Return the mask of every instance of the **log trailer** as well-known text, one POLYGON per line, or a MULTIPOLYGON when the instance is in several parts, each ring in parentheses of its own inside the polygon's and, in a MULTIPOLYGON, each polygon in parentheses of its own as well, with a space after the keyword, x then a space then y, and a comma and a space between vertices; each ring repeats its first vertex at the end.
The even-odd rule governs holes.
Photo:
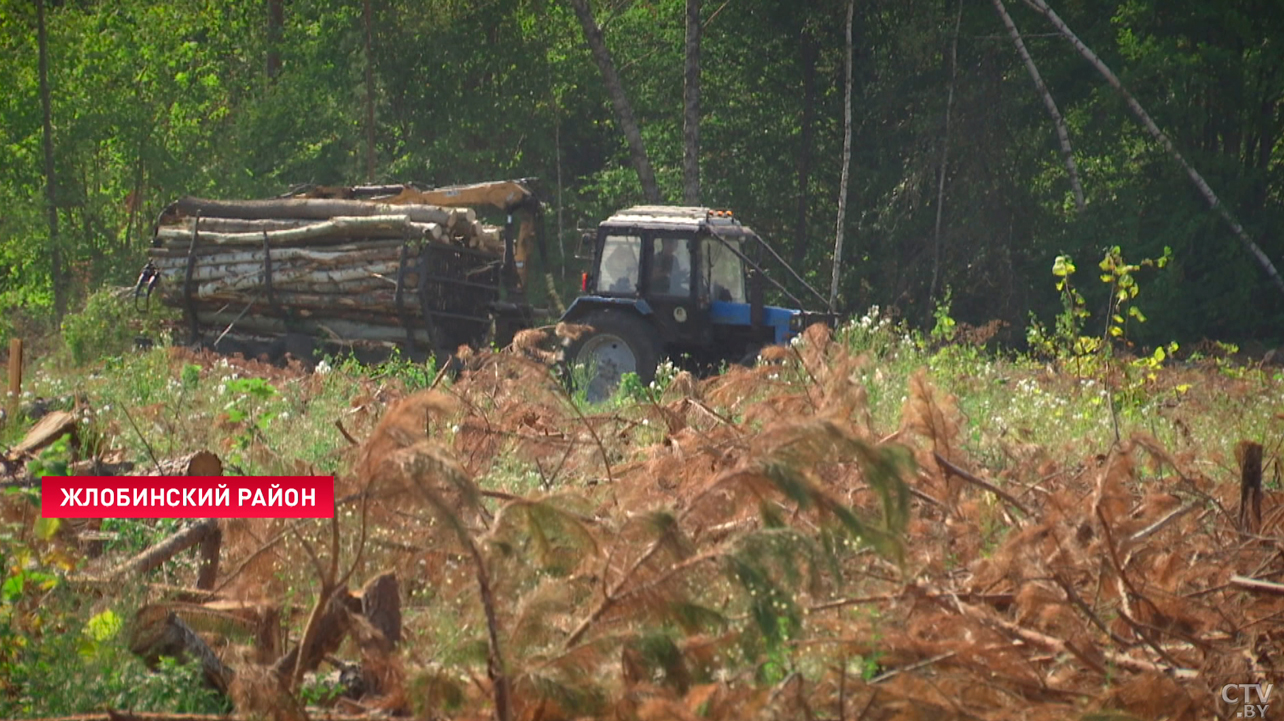
POLYGON ((537 249, 543 256, 542 205, 525 180, 433 188, 399 185, 339 187, 303 186, 273 199, 229 201, 184 198, 168 206, 158 219, 149 261, 135 292, 158 287, 163 303, 183 309, 190 340, 223 353, 280 360, 287 353, 310 360, 319 346, 350 351, 363 360, 376 358, 396 347, 412 359, 451 355, 461 346, 506 345, 518 330, 554 321, 586 327, 562 341, 562 370, 596 402, 609 396, 628 372, 649 384, 664 357, 703 368, 754 359, 763 346, 788 342, 812 322, 837 323, 835 314, 801 310, 802 302, 763 268, 770 261, 824 304, 824 299, 760 237, 726 210, 680 206, 635 206, 616 213, 582 238, 581 258, 592 262, 582 276, 581 293, 559 319, 525 301, 531 259, 537 249), (503 226, 477 221, 474 206, 488 206, 503 213, 503 226), (769 285, 794 306, 769 306, 764 299, 769 285))
POLYGON ((394 348, 417 360, 492 341, 505 345, 515 330, 532 325, 540 311, 524 302, 529 264, 536 248, 543 249, 541 205, 524 179, 424 189, 413 184, 344 187, 302 186, 272 199, 224 201, 185 197, 164 208, 158 219, 148 262, 134 293, 158 289, 163 303, 183 310, 189 343, 226 353, 281 360, 285 353, 308 360, 319 347, 349 351, 371 361, 394 348), (503 225, 488 225, 478 220, 474 206, 488 206, 504 214, 503 225))

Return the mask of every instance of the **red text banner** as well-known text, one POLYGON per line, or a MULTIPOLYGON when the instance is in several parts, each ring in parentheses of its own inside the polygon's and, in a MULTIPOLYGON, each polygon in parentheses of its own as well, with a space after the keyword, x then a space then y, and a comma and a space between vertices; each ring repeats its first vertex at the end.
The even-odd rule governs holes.
POLYGON ((127 476, 103 477, 96 476, 64 477, 47 476, 42 479, 42 517, 50 518, 332 518, 335 510, 334 476, 220 476, 204 477, 170 476, 149 477, 127 476))

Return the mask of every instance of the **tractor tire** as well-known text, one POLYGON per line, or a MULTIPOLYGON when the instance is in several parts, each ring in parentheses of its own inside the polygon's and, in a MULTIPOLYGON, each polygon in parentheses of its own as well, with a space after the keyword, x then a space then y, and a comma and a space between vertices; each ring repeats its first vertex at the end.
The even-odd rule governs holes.
POLYGON ((655 330, 643 319, 630 313, 606 310, 590 313, 579 323, 593 328, 576 339, 567 339, 563 348, 563 365, 573 388, 582 387, 588 402, 597 403, 607 400, 615 393, 624 373, 635 372, 642 385, 648 385, 654 380, 661 352, 661 343, 655 330))

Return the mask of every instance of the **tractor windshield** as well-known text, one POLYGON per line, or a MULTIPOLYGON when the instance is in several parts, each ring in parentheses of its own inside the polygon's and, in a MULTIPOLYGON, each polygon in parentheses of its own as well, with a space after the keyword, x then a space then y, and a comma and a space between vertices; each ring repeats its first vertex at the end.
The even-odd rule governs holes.
POLYGON ((702 291, 707 292, 711 300, 718 301, 744 303, 746 299, 744 284, 744 270, 741 258, 731 248, 741 252, 741 239, 733 236, 724 236, 720 238, 705 238, 703 242, 703 254, 705 259, 702 291))

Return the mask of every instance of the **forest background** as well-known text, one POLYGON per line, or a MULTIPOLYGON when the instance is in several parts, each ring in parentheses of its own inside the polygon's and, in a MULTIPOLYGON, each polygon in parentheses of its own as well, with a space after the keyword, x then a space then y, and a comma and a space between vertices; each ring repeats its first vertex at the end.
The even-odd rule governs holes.
MULTIPOLYGON (((1127 334, 1143 345, 1208 339, 1279 344, 1284 294, 1266 267, 1284 251, 1278 232, 1284 186, 1284 13, 1275 1, 1059 0, 1054 13, 1108 66, 1243 229, 1238 234, 1191 181, 1191 176, 1040 9, 1041 2, 934 0, 653 0, 366 0, 362 3, 327 0, 0 0, 0 301, 4 334, 51 328, 98 287, 131 285, 145 259, 154 220, 163 206, 183 195, 225 198, 271 196, 303 183, 415 182, 438 185, 533 176, 547 204, 550 274, 574 294, 581 266, 572 257, 580 231, 628 204, 657 199, 730 208, 787 254, 817 288, 829 289, 836 234, 845 238, 836 305, 850 312, 877 305, 924 325, 947 294, 959 322, 1006 321, 1004 341, 1022 346, 1032 314, 1048 319, 1061 307, 1051 273, 1058 255, 1091 269, 1115 245, 1129 261, 1172 253, 1164 269, 1143 268, 1148 321, 1127 334), (618 81, 614 98, 589 41, 597 29, 618 81), (845 122, 850 119, 850 173, 844 182, 845 122)), ((1111 285, 1080 281, 1090 310, 1107 309, 1111 285)))

